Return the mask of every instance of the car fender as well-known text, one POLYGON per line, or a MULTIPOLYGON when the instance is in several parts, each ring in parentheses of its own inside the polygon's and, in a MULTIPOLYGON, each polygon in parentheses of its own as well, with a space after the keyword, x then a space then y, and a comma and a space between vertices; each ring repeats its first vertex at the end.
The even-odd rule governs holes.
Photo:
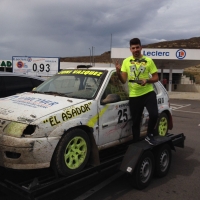
POLYGON ((72 119, 69 121, 64 122, 56 127, 49 135, 49 137, 58 137, 62 136, 64 132, 66 132, 70 129, 77 127, 86 126, 89 128, 89 127, 92 128, 94 128, 87 125, 88 121, 88 118, 84 117, 86 118, 78 118, 72 119))

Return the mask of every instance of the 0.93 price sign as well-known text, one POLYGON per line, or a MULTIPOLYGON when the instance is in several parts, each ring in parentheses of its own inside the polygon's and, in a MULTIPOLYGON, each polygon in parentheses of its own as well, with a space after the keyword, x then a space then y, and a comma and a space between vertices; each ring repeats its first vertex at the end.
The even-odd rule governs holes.
POLYGON ((50 72, 50 64, 43 65, 45 64, 41 63, 43 64, 39 64, 39 66, 35 63, 34 62, 32 68, 33 72, 38 72, 36 71, 45 72, 43 71, 48 72, 50 72))
POLYGON ((13 56, 12 62, 13 64, 13 72, 21 73, 36 76, 51 76, 60 71, 60 63, 59 58, 52 58, 34 57, 27 57, 13 56))

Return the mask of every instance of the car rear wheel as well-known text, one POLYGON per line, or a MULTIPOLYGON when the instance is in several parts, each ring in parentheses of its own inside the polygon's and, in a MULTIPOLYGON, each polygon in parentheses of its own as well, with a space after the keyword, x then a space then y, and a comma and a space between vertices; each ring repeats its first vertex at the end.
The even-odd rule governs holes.
POLYGON ((165 136, 167 134, 168 130, 168 119, 169 121, 167 114, 165 113, 161 113, 158 119, 156 129, 156 135, 165 136))
POLYGON ((71 175, 81 171, 84 168, 88 161, 90 153, 90 142, 89 137, 86 132, 78 128, 76 129, 71 130, 64 135, 63 136, 59 142, 54 154, 54 161, 53 165, 54 167, 60 175, 71 175))

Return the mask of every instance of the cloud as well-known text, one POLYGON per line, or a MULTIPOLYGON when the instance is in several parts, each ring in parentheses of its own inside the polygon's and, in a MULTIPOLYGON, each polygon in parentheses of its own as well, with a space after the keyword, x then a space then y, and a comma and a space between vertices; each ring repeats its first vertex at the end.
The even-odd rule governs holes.
POLYGON ((1 29, 0 34, 0 59, 10 59, 14 56, 39 56, 54 57, 87 56, 90 54, 89 48, 95 47, 95 54, 98 55, 110 50, 111 40, 112 33, 112 47, 128 47, 129 40, 134 37, 139 37, 143 44, 153 43, 167 40, 186 39, 199 36, 198 23, 198 7, 200 3, 195 0, 186 1, 176 0, 145 0, 141 1, 123 0, 103 0, 96 2, 89 0, 86 1, 80 0, 73 1, 69 0, 45 0, 41 1, 37 0, 32 1, 22 0, 15 1, 11 0, 1 0, 0 5, 0 25, 1 29))

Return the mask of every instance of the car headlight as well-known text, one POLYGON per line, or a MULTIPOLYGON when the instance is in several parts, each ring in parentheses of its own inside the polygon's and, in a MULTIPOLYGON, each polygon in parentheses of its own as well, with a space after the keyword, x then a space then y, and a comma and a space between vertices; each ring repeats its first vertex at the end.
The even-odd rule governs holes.
POLYGON ((25 135, 32 135, 30 134, 34 133, 36 126, 34 125, 29 125, 17 122, 13 122, 9 123, 6 127, 5 126, 4 133, 7 135, 15 137, 21 137, 25 135))

